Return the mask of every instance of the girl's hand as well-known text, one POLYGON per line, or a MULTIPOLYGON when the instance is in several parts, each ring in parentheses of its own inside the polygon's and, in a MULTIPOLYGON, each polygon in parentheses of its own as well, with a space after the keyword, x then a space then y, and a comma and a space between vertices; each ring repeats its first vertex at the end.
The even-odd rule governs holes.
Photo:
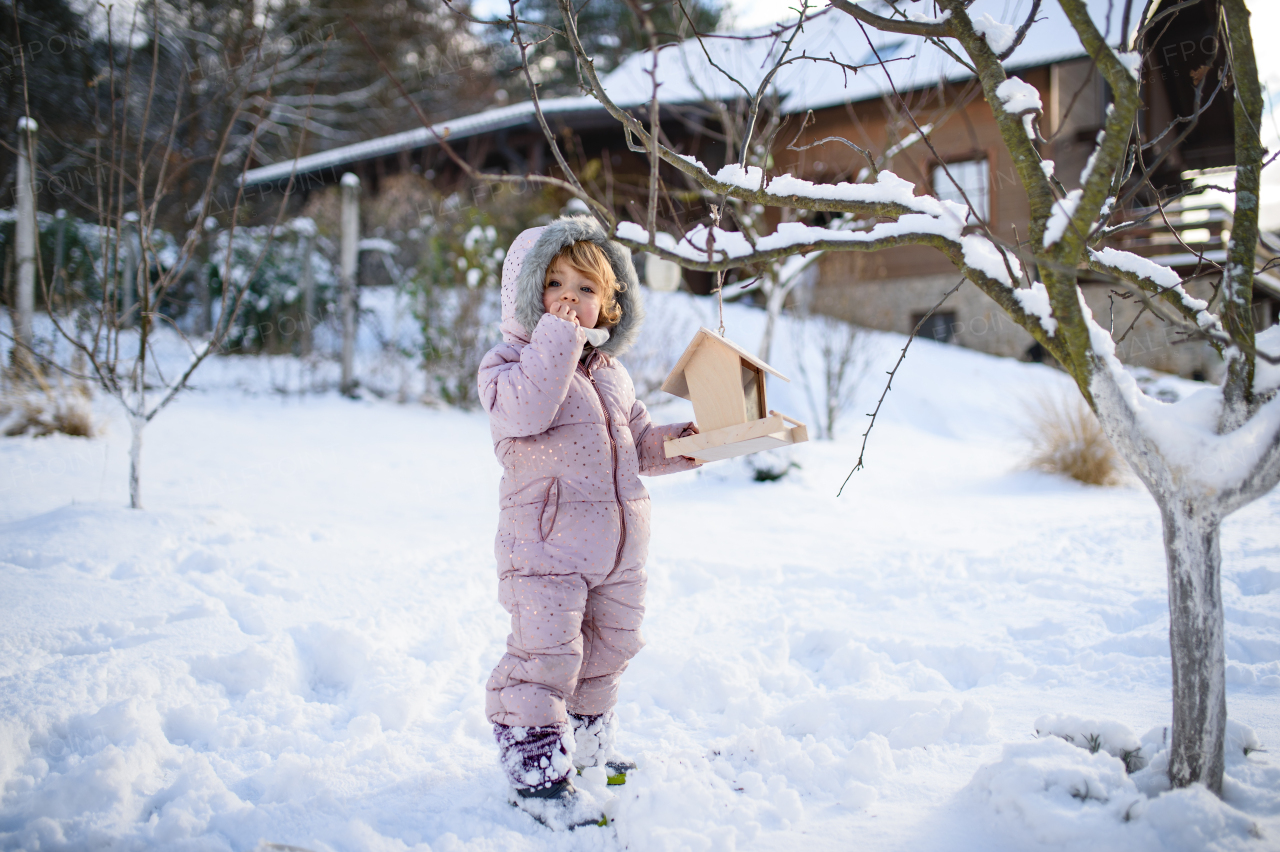
POLYGON ((572 322, 576 325, 579 325, 576 311, 572 308, 568 302, 562 301, 556 301, 551 306, 548 312, 552 315, 564 320, 572 322))
MULTIPOLYGON (((687 437, 701 433, 699 429, 695 423, 691 423, 683 429, 679 437, 687 437)), ((697 459, 689 456, 683 456, 681 457, 690 462, 697 463, 697 459)))

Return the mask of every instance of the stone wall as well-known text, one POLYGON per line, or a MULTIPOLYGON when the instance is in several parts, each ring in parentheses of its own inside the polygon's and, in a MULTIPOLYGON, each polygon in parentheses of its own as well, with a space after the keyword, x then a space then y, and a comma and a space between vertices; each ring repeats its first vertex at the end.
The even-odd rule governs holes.
MULTIPOLYGON (((919 320, 960 278, 959 273, 892 279, 862 279, 856 274, 865 256, 852 253, 831 253, 819 263, 819 277, 812 294, 811 309, 867 328, 909 334, 919 320)), ((1112 294, 1118 289, 1101 283, 1084 285, 1086 301, 1098 322, 1113 332, 1119 356, 1125 363, 1192 378, 1215 380, 1221 377, 1222 360, 1206 342, 1185 340, 1183 335, 1145 311, 1136 298, 1124 299, 1112 294)), ((1033 337, 1005 314, 1001 308, 968 280, 937 311, 946 319, 946 335, 953 343, 991 354, 1025 360, 1041 360, 1033 337)), ((1194 296, 1208 300, 1212 295, 1212 283, 1201 280, 1187 285, 1194 296)))

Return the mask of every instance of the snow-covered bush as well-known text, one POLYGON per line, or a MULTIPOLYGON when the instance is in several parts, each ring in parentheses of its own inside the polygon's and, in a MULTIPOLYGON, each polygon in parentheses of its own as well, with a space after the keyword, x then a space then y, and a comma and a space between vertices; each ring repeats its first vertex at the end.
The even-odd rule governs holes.
POLYGON ((1230 754, 1237 752, 1246 757, 1255 752, 1262 752, 1266 751, 1257 735, 1253 729, 1232 719, 1228 719, 1226 729, 1226 740, 1227 744, 1226 751, 1230 754))
POLYGON ((743 457, 743 462, 751 474, 751 478, 757 482, 771 482, 779 480, 786 476, 794 469, 799 469, 799 464, 793 460, 790 446, 751 454, 743 457))
MULTIPOLYGON (((115 263, 115 231, 108 228, 99 228, 95 223, 77 218, 60 211, 58 216, 37 212, 38 245, 41 266, 45 271, 54 295, 73 302, 85 299, 101 299, 101 284, 105 271, 102 261, 104 253, 115 263)), ((0 212, 0 253, 10 257, 16 253, 16 210, 3 208, 0 212)), ((173 259, 168 256, 174 244, 172 238, 163 234, 161 262, 173 259)), ((43 286, 38 284, 36 294, 37 304, 45 301, 43 286)))
MULTIPOLYGON (((1103 752, 1120 759, 1130 774, 1150 767, 1158 770, 1153 775, 1159 789, 1168 789, 1164 773, 1167 760, 1164 753, 1168 746, 1169 727, 1155 727, 1139 738, 1127 726, 1113 721, 1089 719, 1067 714, 1049 714, 1038 717, 1034 725, 1038 737, 1055 736, 1092 753, 1103 752)), ((1229 756, 1246 758, 1252 753, 1265 750, 1253 729, 1229 718, 1226 723, 1226 751, 1229 756)))
POLYGON ((992 811, 1016 848, 1135 850, 1202 850, 1208 848, 1252 848, 1261 835, 1257 825, 1249 816, 1210 793, 1204 786, 1170 790, 1163 750, 1148 769, 1128 774, 1122 762, 1103 750, 1094 752, 1069 745, 1062 739, 1051 736, 1033 742, 1006 744, 1000 761, 980 768, 964 793, 992 811))
POLYGON ((311 240, 305 228, 258 226, 224 230, 215 234, 209 260, 209 284, 215 312, 225 287, 229 284, 235 293, 245 286, 248 291, 228 335, 228 350, 249 353, 266 352, 277 353, 291 352, 302 343, 304 329, 314 328, 330 312, 337 297, 337 275, 330 259, 335 253, 333 246, 322 235, 311 240), (304 254, 311 245, 310 269, 314 280, 316 315, 307 315, 303 302, 304 254))
POLYGON ((423 364, 428 377, 428 392, 447 405, 469 408, 478 404, 477 375, 480 362, 487 350, 501 339, 497 327, 501 317, 500 291, 494 287, 477 287, 473 289, 459 288, 432 289, 420 294, 416 309, 423 332, 423 364))
POLYGON ((1055 715, 1040 716, 1034 725, 1038 737, 1055 736, 1093 753, 1101 751, 1120 759, 1124 765, 1126 772, 1132 773, 1147 766, 1155 750, 1152 744, 1139 740, 1132 730, 1119 722, 1088 719, 1071 715, 1055 715))
POLYGON ((1104 432, 1096 416, 1081 398, 1043 396, 1028 407, 1029 424, 1026 433, 1031 445, 1027 466, 1032 469, 1067 476, 1082 483, 1101 486, 1116 485, 1123 481, 1127 467, 1104 432))
POLYGON ((403 282, 412 297, 423 340, 422 363, 433 395, 444 404, 468 407, 476 405, 476 375, 481 357, 499 338, 501 272, 507 246, 526 228, 546 223, 558 212, 559 203, 553 194, 529 187, 520 193, 510 189, 478 197, 457 193, 430 205, 431 212, 421 218, 420 229, 425 245, 418 267, 403 282))
MULTIPOLYGON (((1159 725, 1139 738, 1127 726, 1116 722, 1055 713, 1035 720, 1036 742, 1006 744, 1000 761, 980 768, 966 790, 1028 844, 1046 848, 1095 848, 1099 838, 1105 838, 1104 850, 1237 848, 1222 842, 1231 837, 1247 847, 1262 836, 1258 825, 1243 812, 1239 800, 1222 801, 1199 785, 1186 789, 1173 789, 1168 775, 1170 727, 1159 725)), ((1229 718, 1226 722, 1226 765, 1241 768, 1261 745, 1251 728, 1229 718)))

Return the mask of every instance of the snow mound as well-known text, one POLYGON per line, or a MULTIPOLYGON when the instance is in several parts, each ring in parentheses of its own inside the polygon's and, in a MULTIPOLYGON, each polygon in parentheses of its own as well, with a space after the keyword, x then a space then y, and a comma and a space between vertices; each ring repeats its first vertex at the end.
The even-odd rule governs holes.
POLYGON ((1087 719, 1071 715, 1050 715, 1040 716, 1033 725, 1039 737, 1054 736, 1094 753, 1101 751, 1121 760, 1128 771, 1132 772, 1145 766, 1150 760, 1150 754, 1142 755, 1144 745, 1129 727, 1117 722, 1087 719))
POLYGON ((1200 786, 1163 792, 1150 799, 1126 772, 1122 761, 1103 751, 1091 753, 1054 736, 1032 742, 1006 745, 1001 760, 979 769, 964 794, 992 812, 1017 848, 1117 852, 1204 852, 1208 850, 1255 849, 1262 832, 1252 819, 1200 786))

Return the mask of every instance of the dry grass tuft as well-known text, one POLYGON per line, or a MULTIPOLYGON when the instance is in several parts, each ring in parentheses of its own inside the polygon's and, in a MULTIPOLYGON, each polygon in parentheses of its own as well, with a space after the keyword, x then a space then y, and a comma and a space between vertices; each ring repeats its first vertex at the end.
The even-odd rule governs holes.
POLYGON ((35 437, 41 437, 57 433, 78 437, 92 437, 96 431, 92 416, 91 395, 87 385, 77 382, 67 386, 60 382, 53 387, 37 375, 34 382, 7 383, 0 395, 0 430, 6 438, 27 434, 35 437))
POLYGON ((1082 483, 1101 486, 1120 485, 1126 478, 1127 466, 1104 433, 1095 415, 1081 398, 1064 396, 1043 397, 1028 407, 1030 423, 1027 434, 1031 447, 1027 468, 1067 476, 1082 483))
POLYGON ((56 432, 76 437, 94 437, 94 425, 89 405, 85 401, 73 400, 72 403, 59 408, 55 411, 52 423, 56 432))

